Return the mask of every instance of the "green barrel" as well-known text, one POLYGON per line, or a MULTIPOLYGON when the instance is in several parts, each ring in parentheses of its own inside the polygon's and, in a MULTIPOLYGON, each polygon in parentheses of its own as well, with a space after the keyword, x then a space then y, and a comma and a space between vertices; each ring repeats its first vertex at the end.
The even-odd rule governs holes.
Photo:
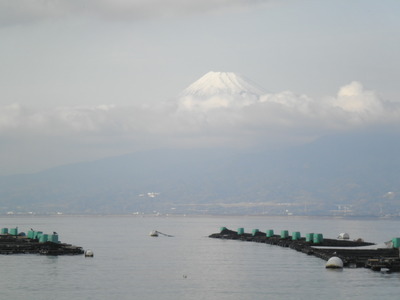
POLYGON ((33 230, 29 230, 28 233, 27 237, 31 239, 33 239, 34 235, 34 231, 33 230))
POLYGON ((255 236, 259 231, 259 229, 253 229, 252 231, 252 235, 255 236))
POLYGON ((323 234, 319 233, 315 234, 314 233, 313 242, 313 243, 318 244, 323 242, 323 234))
POLYGON ((392 240, 393 248, 400 248, 400 238, 393 238, 392 240))
POLYGON ((8 228, 2 228, 1 230, 1 234, 8 234, 8 228))
POLYGON ((293 232, 292 235, 292 240, 298 240, 302 237, 301 236, 300 232, 293 232))
POLYGON ((220 227, 220 233, 228 228, 225 227, 220 227))
POLYGON ((17 236, 18 234, 18 228, 17 227, 15 228, 10 228, 10 235, 12 235, 17 236))
POLYGON ((322 243, 324 241, 323 237, 323 234, 320 234, 319 237, 320 242, 322 243))
POLYGON ((273 237, 274 235, 274 230, 270 229, 266 231, 266 236, 269 237, 273 237))
POLYGON ((48 234, 41 234, 39 240, 40 243, 43 243, 48 241, 48 234))
POLYGON ((244 233, 244 228, 238 228, 237 233, 239 235, 243 235, 244 233))
POLYGON ((282 230, 281 233, 281 238, 287 238, 289 235, 288 230, 282 230))
POLYGON ((39 239, 43 232, 41 231, 34 231, 33 239, 39 239))
POLYGON ((306 242, 313 242, 314 234, 315 233, 307 233, 306 236, 306 242))
POLYGON ((48 237, 48 241, 51 242, 55 243, 59 243, 58 238, 58 234, 49 234, 48 237))

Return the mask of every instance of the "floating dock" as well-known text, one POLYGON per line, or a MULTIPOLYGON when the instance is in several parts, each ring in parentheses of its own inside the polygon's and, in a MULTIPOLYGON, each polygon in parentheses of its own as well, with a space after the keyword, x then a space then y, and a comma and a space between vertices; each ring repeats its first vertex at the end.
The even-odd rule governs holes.
POLYGON ((209 238, 215 238, 235 240, 262 243, 290 248, 300 252, 318 257, 326 261, 333 257, 339 257, 343 262, 343 266, 355 268, 360 267, 370 268, 375 271, 379 271, 383 269, 394 272, 400 272, 400 259, 399 254, 400 238, 394 238, 391 243, 392 247, 380 248, 375 244, 366 242, 360 240, 338 239, 325 239, 321 233, 308 233, 305 237, 301 237, 300 232, 293 232, 291 236, 287 230, 282 230, 280 235, 274 234, 273 230, 269 230, 262 232, 257 229, 253 229, 252 233, 245 233, 243 228, 239 228, 238 231, 232 231, 222 226, 219 233, 210 234, 209 238))
POLYGON ((0 254, 6 255, 13 254, 31 254, 54 255, 79 255, 84 253, 84 250, 80 247, 69 244, 58 242, 58 234, 55 233, 51 234, 44 234, 40 231, 29 231, 27 236, 22 232, 18 232, 18 228, 11 228, 9 231, 8 228, 2 228, 0 235, 0 254))

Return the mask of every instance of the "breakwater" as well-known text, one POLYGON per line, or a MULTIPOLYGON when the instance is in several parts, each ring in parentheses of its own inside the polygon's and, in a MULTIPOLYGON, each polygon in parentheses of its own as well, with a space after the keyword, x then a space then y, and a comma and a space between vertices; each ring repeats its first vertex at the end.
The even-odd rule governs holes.
POLYGON ((54 255, 77 255, 85 253, 81 247, 80 247, 65 243, 61 243, 58 239, 58 234, 54 232, 51 234, 45 234, 41 231, 30 230, 27 235, 23 232, 19 232, 17 227, 12 229, 4 228, 1 229, 0 238, 0 254, 31 254, 54 255))
POLYGON ((262 243, 283 247, 290 248, 308 255, 312 255, 327 261, 334 256, 340 258, 343 262, 343 267, 363 267, 370 268, 377 271, 385 268, 392 272, 400 272, 400 261, 399 254, 400 238, 394 238, 391 243, 391 247, 381 248, 375 247, 375 243, 365 242, 362 240, 349 240, 347 236, 337 239, 330 239, 324 238, 322 233, 309 233, 303 238, 300 232, 293 232, 290 236, 288 230, 282 230, 279 235, 275 234, 273 230, 267 230, 263 232, 253 228, 252 233, 245 233, 243 228, 240 228, 236 231, 230 230, 222 226, 219 233, 210 234, 209 238, 215 238, 262 243))

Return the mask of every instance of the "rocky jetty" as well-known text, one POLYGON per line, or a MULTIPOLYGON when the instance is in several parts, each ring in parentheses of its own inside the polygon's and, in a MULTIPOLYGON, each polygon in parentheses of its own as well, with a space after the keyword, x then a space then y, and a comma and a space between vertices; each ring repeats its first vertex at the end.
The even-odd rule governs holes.
POLYGON ((385 268, 391 271, 400 272, 400 267, 399 248, 393 247, 379 248, 373 243, 365 242, 361 240, 333 239, 322 238, 322 234, 304 237, 300 237, 300 234, 295 232, 290 236, 283 231, 280 235, 264 233, 254 229, 252 233, 245 233, 241 230, 233 231, 222 227, 221 232, 212 234, 208 237, 213 238, 227 239, 250 242, 264 243, 277 246, 290 248, 308 255, 313 255, 327 261, 333 256, 338 257, 343 261, 344 267, 363 267, 370 268, 377 271, 385 268))
POLYGON ((84 253, 84 250, 80 247, 69 244, 59 242, 57 234, 48 235, 38 231, 29 231, 28 236, 23 233, 18 233, 16 228, 10 230, 10 233, 3 227, 0 237, 0 254, 8 255, 9 254, 31 254, 54 255, 80 255, 84 253))

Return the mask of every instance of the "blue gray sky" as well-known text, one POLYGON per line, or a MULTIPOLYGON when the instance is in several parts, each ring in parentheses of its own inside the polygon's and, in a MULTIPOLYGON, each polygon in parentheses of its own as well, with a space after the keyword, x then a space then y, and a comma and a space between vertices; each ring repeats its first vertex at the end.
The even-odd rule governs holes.
POLYGON ((99 158, 158 147, 176 147, 216 146, 229 143, 254 145, 259 139, 271 142, 297 140, 306 141, 331 132, 383 126, 394 127, 398 125, 400 92, 397 83, 400 73, 400 17, 400 2, 395 0, 192 0, 4 0, 0 2, 0 152, 1 174, 38 171, 56 165, 99 158), (280 106, 251 107, 240 111, 223 111, 182 115, 176 113, 169 103, 186 87, 209 71, 237 72, 251 79, 269 92, 263 99, 274 99, 280 106))

